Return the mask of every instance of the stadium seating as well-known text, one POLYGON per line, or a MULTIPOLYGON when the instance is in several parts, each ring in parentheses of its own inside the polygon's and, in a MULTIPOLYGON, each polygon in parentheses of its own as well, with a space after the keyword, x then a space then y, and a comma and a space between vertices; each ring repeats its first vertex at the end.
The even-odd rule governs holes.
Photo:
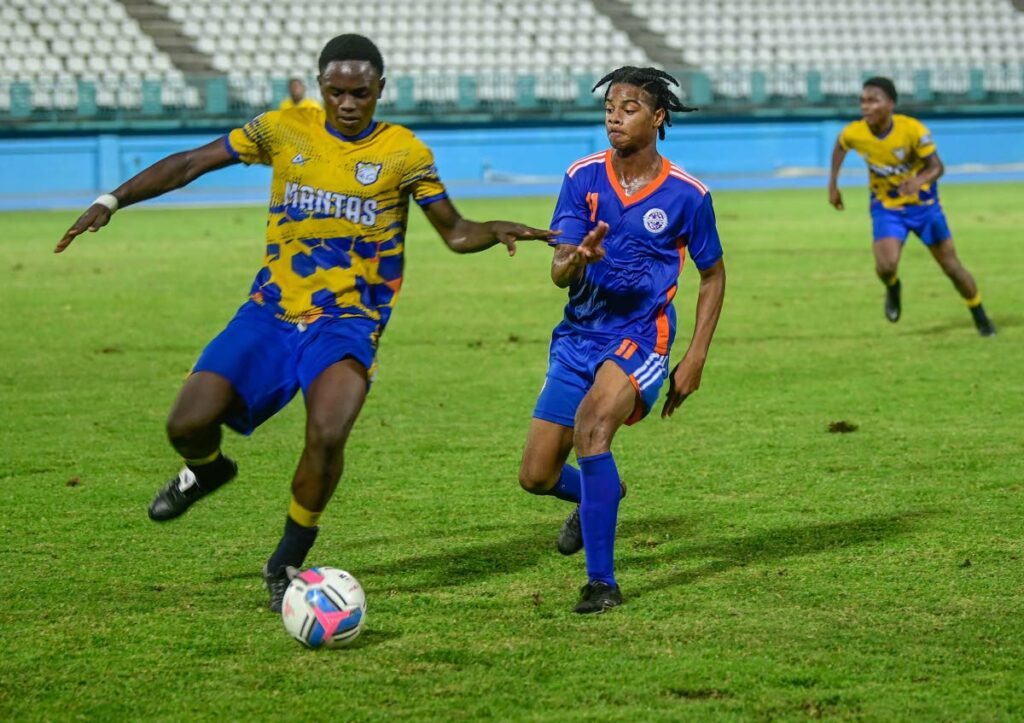
POLYGON ((725 96, 748 96, 752 94, 750 70, 763 72, 769 95, 802 96, 808 90, 805 82, 793 80, 813 70, 821 72, 823 93, 846 96, 858 92, 864 72, 876 72, 894 77, 899 87, 910 89, 922 83, 921 71, 929 71, 928 84, 933 91, 963 93, 971 86, 971 68, 982 74, 982 88, 995 92, 1022 92, 1024 84, 1024 15, 1008 0, 936 0, 896 3, 879 0, 843 0, 831 3, 814 0, 781 0, 769 3, 752 0, 633 0, 634 14, 646 19, 650 31, 664 34, 667 43, 678 51, 681 64, 706 69, 718 91, 725 96))
POLYGON ((0 9, 0 95, 9 107, 11 101, 11 88, 27 87, 31 89, 30 106, 39 109, 82 109, 84 104, 104 108, 139 109, 147 92, 146 80, 160 83, 149 86, 160 94, 159 103, 152 103, 153 108, 198 104, 198 94, 185 83, 184 75, 174 67, 168 55, 157 49, 153 41, 115 0, 52 0, 42 3, 37 0, 5 0, 0 9), (79 98, 81 93, 88 93, 88 99, 79 98))
POLYGON ((359 32, 376 39, 384 54, 390 79, 384 104, 408 113, 427 107, 466 112, 502 108, 591 107, 590 81, 616 64, 652 64, 692 74, 684 90, 702 104, 822 103, 830 97, 855 95, 866 72, 891 75, 903 93, 925 102, 937 94, 957 94, 973 100, 1024 93, 1024 14, 1009 0, 911 0, 899 4, 878 0, 777 0, 632 0, 616 3, 598 0, 379 0, 361 5, 357 13, 344 3, 322 3, 310 14, 296 14, 292 5, 271 0, 251 0, 240 7, 217 0, 124 0, 135 15, 138 4, 163 13, 214 76, 182 73, 180 57, 163 52, 119 0, 5 0, 0 6, 0 114, 28 118, 32 113, 74 111, 79 115, 155 115, 170 109, 199 109, 210 117, 266 107, 283 96, 287 77, 302 76, 312 86, 317 52, 328 38, 340 32, 359 32), (625 15, 606 16, 621 6, 625 15))
MULTIPOLYGON (((241 14, 218 0, 194 0, 189 3, 159 0, 201 51, 211 55, 215 69, 230 75, 232 88, 256 101, 268 102, 266 86, 258 83, 260 76, 313 78, 318 51, 331 36, 344 32, 359 32, 376 40, 387 62, 389 77, 413 77, 414 100, 456 104, 468 89, 459 87, 459 76, 477 76, 475 93, 478 100, 515 100, 517 75, 537 75, 535 93, 538 98, 571 99, 578 93, 572 74, 603 72, 610 63, 647 63, 646 55, 590 3, 571 0, 480 2, 476 0, 382 0, 360 6, 358 14, 341 3, 324 3, 306 18, 294 15, 291 6, 271 0, 250 0, 241 14)), ((395 102, 399 89, 396 83, 388 90, 385 101, 395 102)))

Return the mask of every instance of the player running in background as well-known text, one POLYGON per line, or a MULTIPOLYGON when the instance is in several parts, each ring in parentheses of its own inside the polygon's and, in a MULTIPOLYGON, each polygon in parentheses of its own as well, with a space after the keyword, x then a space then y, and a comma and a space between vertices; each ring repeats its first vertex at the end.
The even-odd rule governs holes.
POLYGON ((670 111, 688 111, 667 85, 676 79, 654 68, 622 67, 604 77, 594 89, 608 83, 605 98, 605 123, 611 149, 577 160, 566 172, 551 226, 562 232, 555 247, 550 276, 557 286, 570 289, 563 321, 554 329, 549 356, 549 368, 530 425, 519 476, 521 487, 534 494, 556 496, 576 505, 559 534, 558 549, 565 555, 584 549, 588 579, 574 611, 597 614, 622 603, 613 563, 618 506, 625 491, 609 446, 620 425, 637 423, 653 408, 665 377, 677 320, 672 304, 686 251, 701 274, 695 325, 689 348, 674 370, 661 417, 667 417, 697 389, 724 298, 725 271, 710 193, 704 185, 658 154, 656 143, 670 123, 670 111), (575 447, 579 468, 566 464, 568 454, 575 447))
POLYGON ((288 110, 298 107, 311 107, 320 108, 320 104, 314 99, 306 96, 306 87, 305 83, 302 79, 292 77, 288 82, 288 97, 282 100, 278 107, 278 110, 288 110))
POLYGON ((838 210, 844 210, 843 200, 837 184, 839 170, 848 151, 853 150, 860 154, 868 164, 876 273, 886 287, 885 316, 891 322, 899 321, 901 313, 901 284, 898 274, 898 265, 902 249, 909 232, 914 232, 922 241, 963 298, 982 337, 995 335, 997 330, 987 316, 975 281, 959 260, 939 199, 937 181, 945 171, 929 130, 917 119, 893 112, 898 93, 889 78, 875 77, 865 81, 860 100, 862 120, 850 123, 841 132, 833 149, 828 193, 830 203, 838 210))
POLYGON ((341 35, 328 42, 319 57, 319 82, 326 112, 314 106, 267 112, 212 143, 162 159, 92 205, 63 236, 55 251, 62 252, 78 234, 107 225, 114 210, 179 188, 207 172, 240 162, 273 166, 273 175, 264 261, 246 301, 224 330, 204 349, 183 387, 167 421, 167 437, 186 463, 180 474, 159 490, 148 511, 154 521, 171 520, 237 475, 236 464, 221 452, 222 424, 247 435, 286 405, 300 388, 306 404, 305 445, 292 481, 292 497, 282 537, 263 568, 272 610, 278 611, 289 580, 287 567, 301 567, 317 535, 319 519, 340 478, 346 440, 369 390, 378 342, 392 311, 403 278, 403 249, 410 196, 415 201, 451 250, 461 253, 477 252, 502 243, 512 255, 517 239, 550 239, 554 233, 504 221, 478 223, 462 218, 446 195, 429 148, 404 127, 373 119, 384 84, 382 55, 371 41, 359 35, 341 35))

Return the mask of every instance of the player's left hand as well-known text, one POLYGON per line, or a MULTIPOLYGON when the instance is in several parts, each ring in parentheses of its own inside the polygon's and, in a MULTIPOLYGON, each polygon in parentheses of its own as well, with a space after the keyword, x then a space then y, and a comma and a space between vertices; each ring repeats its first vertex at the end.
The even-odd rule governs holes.
POLYGON ((492 230, 499 243, 503 244, 507 249, 509 256, 514 256, 516 251, 516 242, 523 240, 540 240, 549 241, 557 236, 562 232, 548 229, 538 229, 513 222, 495 221, 491 222, 492 230))
POLYGON ((899 184, 899 193, 904 196, 916 196, 923 185, 921 181, 917 176, 914 176, 905 180, 899 184))
POLYGON ((661 414, 662 419, 670 417, 677 408, 682 405, 686 398, 699 389, 703 367, 703 361, 698 361, 686 355, 682 361, 673 368, 669 378, 669 388, 661 414))

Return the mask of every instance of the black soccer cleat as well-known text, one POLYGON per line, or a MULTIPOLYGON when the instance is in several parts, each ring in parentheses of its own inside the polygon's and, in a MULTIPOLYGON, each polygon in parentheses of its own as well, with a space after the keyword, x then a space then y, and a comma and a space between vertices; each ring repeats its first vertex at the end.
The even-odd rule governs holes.
POLYGON ((901 281, 895 283, 886 287, 885 305, 884 307, 886 319, 893 323, 897 322, 900 318, 901 314, 901 281))
POLYGON ((581 588, 581 597, 574 609, 574 613, 585 614, 600 614, 623 603, 623 598, 620 589, 617 585, 613 586, 601 581, 592 581, 581 588))
POLYGON ((269 562, 263 566, 262 574, 269 596, 268 608, 272 612, 281 613, 284 596, 292 580, 300 572, 295 568, 290 566, 282 567, 272 574, 269 570, 269 562))
MULTIPOLYGON (((564 522, 557 539, 556 545, 559 552, 567 556, 572 555, 580 551, 584 546, 579 513, 579 505, 577 504, 564 522)), ((625 483, 620 481, 621 494, 620 499, 626 497, 627 489, 625 483)))
POLYGON ((149 507, 148 513, 151 520, 160 522, 174 519, 186 512, 189 507, 204 496, 215 490, 232 479, 237 475, 237 465, 232 459, 222 457, 226 466, 220 479, 212 482, 207 481, 200 485, 195 474, 189 467, 185 466, 176 477, 167 482, 158 492, 149 507))
POLYGON ((972 315, 975 324, 979 334, 984 337, 988 337, 995 336, 997 332, 996 328, 985 312, 983 307, 980 304, 969 309, 972 315))

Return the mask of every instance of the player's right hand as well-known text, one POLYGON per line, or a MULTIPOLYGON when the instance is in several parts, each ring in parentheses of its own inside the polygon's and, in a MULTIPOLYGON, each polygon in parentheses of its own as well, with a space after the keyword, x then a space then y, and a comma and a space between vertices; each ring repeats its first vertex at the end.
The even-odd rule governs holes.
POLYGON ((576 249, 576 258, 586 264, 594 263, 602 259, 605 255, 605 250, 601 244, 608 231, 609 227, 607 223, 603 221, 599 221, 597 225, 586 234, 579 245, 576 249))
POLYGON ((65 233, 54 249, 54 253, 60 253, 66 249, 77 236, 86 231, 95 232, 109 223, 112 213, 107 207, 101 204, 93 204, 85 211, 65 233))
POLYGON ((842 195, 837 187, 829 187, 829 202, 838 210, 844 210, 842 195))

